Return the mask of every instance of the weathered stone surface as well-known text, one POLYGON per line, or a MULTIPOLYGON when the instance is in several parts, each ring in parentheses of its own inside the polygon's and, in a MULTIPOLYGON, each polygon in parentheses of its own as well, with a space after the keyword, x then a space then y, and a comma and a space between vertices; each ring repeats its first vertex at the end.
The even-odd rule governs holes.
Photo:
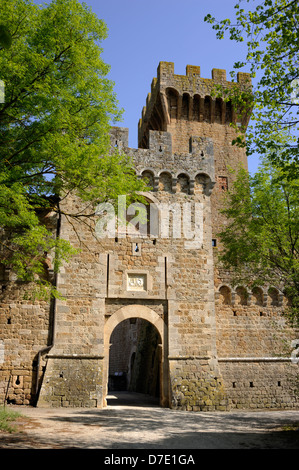
MULTIPOLYGON (((215 263, 218 249, 216 235, 224 221, 220 212, 224 194, 231 185, 233 176, 229 169, 247 165, 245 150, 230 145, 235 135, 230 122, 236 118, 230 103, 212 96, 213 85, 221 83, 231 87, 223 70, 214 69, 211 79, 200 78, 200 67, 187 66, 186 76, 175 75, 173 64, 162 62, 159 68, 139 124, 139 149, 128 148, 128 129, 115 128, 111 129, 111 151, 116 147, 132 158, 138 177, 147 177, 151 189, 144 194, 153 209, 148 214, 151 224, 145 223, 146 233, 119 230, 113 237, 101 238, 98 233, 75 221, 71 224, 63 217, 60 236, 71 241, 80 251, 61 271, 58 277, 58 288, 64 296, 64 300, 57 300, 56 305, 24 300, 24 286, 14 280, 9 280, 7 272, 2 275, 3 292, 0 301, 0 399, 13 403, 34 403, 38 397, 38 406, 105 407, 109 374, 124 373, 132 386, 143 381, 144 389, 152 393, 158 389, 161 405, 185 410, 202 411, 261 408, 298 408, 297 380, 298 364, 290 361, 290 342, 296 333, 288 328, 283 316, 285 301, 279 290, 265 288, 249 292, 247 286, 232 288, 229 273, 220 271, 215 263), (112 343, 110 363, 117 355, 119 368, 109 368, 109 351, 112 343), (191 208, 188 230, 183 208, 191 208), (163 224, 169 215, 169 231, 166 235, 163 224), (142 345, 136 340, 137 330, 143 339, 142 345), (137 372, 133 368, 134 359, 140 366, 137 372), (148 331, 142 321, 147 322, 153 326, 148 331), (148 349, 142 349, 146 343, 151 343, 148 349), (191 237, 196 227, 195 237, 191 237)), ((82 203, 72 194, 62 202, 67 209, 80 208, 82 203)), ((239 76, 239 86, 249 86, 249 75, 239 76)))

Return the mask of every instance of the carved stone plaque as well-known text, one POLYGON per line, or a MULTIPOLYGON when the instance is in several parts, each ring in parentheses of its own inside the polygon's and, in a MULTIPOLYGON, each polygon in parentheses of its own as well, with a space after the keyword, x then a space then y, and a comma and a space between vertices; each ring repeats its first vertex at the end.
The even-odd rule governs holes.
POLYGON ((147 278, 146 274, 130 273, 128 273, 127 278, 127 289, 131 291, 146 291, 147 287, 147 278))

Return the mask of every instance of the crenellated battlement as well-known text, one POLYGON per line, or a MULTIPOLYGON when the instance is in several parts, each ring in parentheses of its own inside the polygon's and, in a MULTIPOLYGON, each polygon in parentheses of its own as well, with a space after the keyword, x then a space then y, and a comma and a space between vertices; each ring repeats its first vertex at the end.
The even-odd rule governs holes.
MULTIPOLYGON (((226 86, 230 86, 229 84, 235 82, 230 82, 226 80, 226 70, 222 69, 212 68, 212 79, 202 78, 200 74, 200 66, 188 65, 186 67, 186 75, 178 75, 174 73, 174 62, 160 62, 157 71, 157 81, 162 85, 169 86, 169 82, 173 80, 177 84, 181 83, 185 86, 190 82, 192 83, 192 87, 199 87, 203 84, 208 84, 206 83, 213 82, 219 84, 226 82, 226 86)), ((249 73, 245 73, 239 72, 237 75, 237 83, 247 86, 251 85, 251 77, 249 73)))
POLYGON ((179 177, 184 176, 186 182, 187 194, 193 194, 196 182, 200 178, 205 187, 205 193, 210 195, 215 183, 214 149, 212 139, 205 137, 191 136, 189 142, 189 151, 184 153, 172 153, 172 137, 169 132, 159 131, 149 131, 149 149, 138 149, 128 148, 128 128, 112 127, 110 131, 111 148, 117 148, 119 151, 124 152, 132 158, 137 176, 144 177, 150 180, 153 191, 158 191, 161 186, 161 182, 166 175, 173 193, 177 192, 177 184, 179 177))
POLYGON ((157 71, 157 77, 153 79, 151 86, 151 92, 147 95, 146 104, 142 111, 142 115, 138 125, 138 145, 143 148, 147 148, 149 130, 159 130, 167 131, 169 126, 175 122, 185 121, 195 123, 200 123, 230 125, 230 123, 236 123, 240 125, 247 125, 247 117, 238 122, 239 117, 236 114, 231 102, 219 97, 219 86, 223 87, 223 90, 232 89, 236 86, 242 89, 246 89, 251 88, 251 74, 239 72, 237 76, 237 82, 226 81, 226 70, 213 68, 212 71, 212 78, 209 79, 200 77, 200 66, 186 65, 186 75, 178 75, 174 73, 174 63, 170 62, 160 62, 157 71))

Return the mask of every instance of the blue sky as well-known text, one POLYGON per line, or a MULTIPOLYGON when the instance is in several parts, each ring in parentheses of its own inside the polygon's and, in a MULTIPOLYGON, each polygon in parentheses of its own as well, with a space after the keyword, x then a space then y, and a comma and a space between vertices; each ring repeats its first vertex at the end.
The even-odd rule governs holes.
MULTIPOLYGON (((243 58, 246 51, 245 44, 237 44, 228 39, 218 40, 215 32, 210 24, 204 22, 205 15, 209 13, 220 20, 226 18, 234 18, 234 6, 237 0, 153 0, 149 1, 141 0, 84 0, 98 17, 105 21, 108 28, 108 38, 102 43, 103 51, 103 60, 112 67, 109 76, 115 83, 115 90, 119 103, 120 108, 124 109, 123 120, 119 125, 129 128, 129 146, 137 149, 137 126, 147 95, 150 91, 152 78, 156 76, 157 67, 160 61, 167 61, 174 62, 175 74, 185 74, 186 65, 199 65, 201 69, 201 76, 205 78, 211 78, 211 72, 213 68, 226 69, 228 78, 235 62, 243 58)), ((249 172, 255 171, 257 167, 257 157, 249 157, 249 172)))
MULTIPOLYGON (((229 18, 234 19, 235 13, 234 6, 238 0, 83 0, 98 17, 104 20, 108 28, 108 38, 102 42, 103 56, 104 61, 111 66, 109 77, 115 84, 114 88, 120 107, 124 110, 123 121, 117 125, 129 128, 129 147, 137 148, 137 135, 138 123, 147 95, 150 91, 152 79, 156 76, 157 68, 160 61, 174 62, 175 74, 185 74, 186 65, 196 65, 201 67, 201 76, 205 78, 211 78, 211 72, 213 68, 226 69, 228 78, 235 62, 244 59, 246 51, 246 45, 233 42, 228 39, 218 40, 215 32, 210 24, 204 22, 204 17, 209 13, 217 19, 229 18)), ((248 160, 250 173, 256 171, 258 162, 257 157, 251 156, 248 160)), ((242 0, 245 8, 247 4, 246 0, 242 0)))

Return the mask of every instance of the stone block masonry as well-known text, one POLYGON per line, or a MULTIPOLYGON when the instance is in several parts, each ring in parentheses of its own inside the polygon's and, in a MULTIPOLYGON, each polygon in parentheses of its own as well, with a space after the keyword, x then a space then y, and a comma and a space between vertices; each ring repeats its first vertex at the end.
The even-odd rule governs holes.
POLYGON ((50 354, 48 357, 47 372, 41 392, 39 397, 38 406, 43 407, 98 407, 102 405, 103 385, 102 386, 103 368, 103 357, 95 357, 79 355, 69 355, 55 356, 50 354))
MULTIPOLYGON (((185 75, 175 75, 173 63, 160 62, 138 126, 138 149, 128 148, 128 129, 116 127, 111 129, 111 152, 117 150, 131 156, 137 176, 147 181, 149 190, 142 194, 147 202, 147 222, 132 223, 139 215, 133 205, 127 215, 127 221, 131 221, 130 230, 116 223, 114 235, 103 233, 62 217, 60 235, 81 250, 60 271, 56 285, 65 298, 53 304, 24 301, 23 286, 3 271, 0 304, 0 400, 12 403, 35 404, 39 406, 105 407, 112 375, 120 371, 126 378, 129 387, 158 394, 161 406, 190 411, 225 411, 230 409, 295 408, 299 406, 298 382, 298 363, 291 359, 291 342, 299 333, 289 328, 283 315, 288 303, 276 286, 266 286, 252 291, 246 286, 232 287, 229 273, 222 271, 217 264, 217 234, 224 221, 221 211, 224 193, 231 187, 233 177, 228 168, 248 167, 245 150, 232 146, 235 131, 230 122, 238 123, 239 118, 230 101, 214 96, 214 86, 251 88, 249 74, 239 74, 237 85, 227 81, 225 70, 213 69, 211 79, 200 77, 200 67, 187 65, 185 75)), ((82 203, 74 193, 62 201, 63 208, 81 207, 82 203)), ((94 219, 96 228, 100 219, 94 219)))

